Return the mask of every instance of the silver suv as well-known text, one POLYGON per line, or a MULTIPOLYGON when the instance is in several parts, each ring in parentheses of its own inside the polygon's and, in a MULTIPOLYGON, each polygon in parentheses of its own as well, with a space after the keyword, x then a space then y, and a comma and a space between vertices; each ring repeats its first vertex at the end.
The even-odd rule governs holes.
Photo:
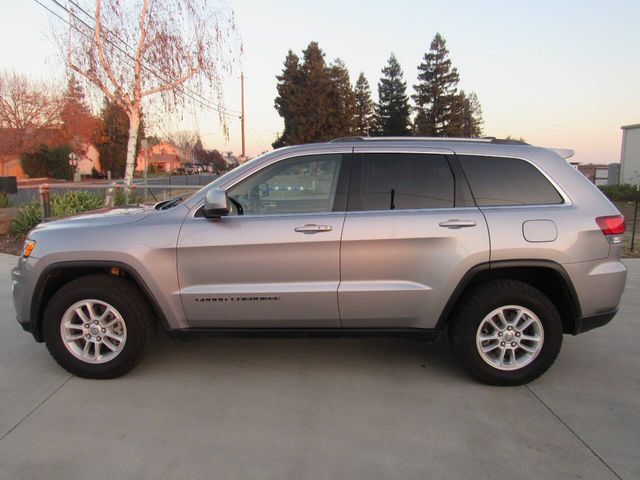
POLYGON ((548 369, 560 351, 563 333, 577 334, 605 324, 616 314, 627 272, 620 258, 624 219, 613 205, 563 158, 572 153, 493 139, 355 138, 279 149, 244 164, 191 195, 147 206, 114 209, 41 224, 31 232, 13 275, 13 295, 19 323, 39 341, 44 341, 57 363, 76 375, 93 378, 114 378, 132 369, 150 345, 156 324, 183 338, 200 334, 278 336, 311 335, 356 336, 409 336, 431 341, 446 329, 455 353, 473 376, 488 384, 517 385, 531 381, 548 369))

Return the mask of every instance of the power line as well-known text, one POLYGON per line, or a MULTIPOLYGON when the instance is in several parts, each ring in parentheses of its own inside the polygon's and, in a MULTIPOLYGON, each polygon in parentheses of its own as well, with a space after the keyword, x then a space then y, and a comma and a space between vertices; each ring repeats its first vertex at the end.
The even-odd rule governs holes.
POLYGON ((264 141, 253 127, 250 122, 246 121, 249 128, 252 132, 258 141, 265 147, 266 147, 266 150, 270 150, 272 147, 270 146, 264 141))
MULTIPOLYGON (((135 52, 135 48, 120 36, 100 24, 101 29, 112 35, 130 50, 135 52)), ((73 0, 66 0, 80 10, 87 17, 92 21, 95 22, 95 16, 90 13, 75 1, 73 0)), ((206 102, 207 100, 199 94, 189 89, 185 85, 184 89, 193 95, 198 97, 206 102)), ((239 114, 242 113, 238 110, 231 109, 218 105, 218 107, 226 111, 226 112, 239 114)), ((77 19, 92 29, 96 28, 87 24, 66 8, 61 6, 63 8, 77 19)), ((132 55, 122 52, 128 55, 133 59, 132 55)), ((51 0, 58 4, 57 0, 51 0)))
MULTIPOLYGON (((231 113, 224 112, 219 106, 211 104, 203 97, 198 98, 192 94, 188 93, 183 87, 177 87, 178 92, 194 101, 202 107, 210 109, 224 116, 235 120, 239 117, 231 113)), ((92 41, 92 37, 82 30, 38 0, 33 0, 56 17, 64 22, 71 28, 92 41)), ((56 0, 52 0, 55 4, 84 25, 90 30, 94 31, 95 27, 88 24, 73 12, 56 0)), ((112 45, 126 57, 135 62, 134 57, 117 45, 105 38, 104 41, 112 45)), ((162 77, 159 73, 153 70, 141 62, 141 67, 161 80, 166 81, 168 80, 162 77)), ((87 15, 87 12, 82 9, 87 15)))
MULTIPOLYGON (((240 111, 229 109, 218 104, 210 104, 208 99, 184 85, 178 87, 181 92, 190 98, 198 101, 219 113, 233 118, 235 114, 240 114, 240 111)), ((100 24, 101 29, 113 36, 131 51, 135 53, 136 49, 118 35, 100 24)), ((90 19, 95 22, 95 17, 77 3, 72 0, 67 0, 85 14, 90 19)), ((95 30, 95 26, 89 25, 84 21, 80 19, 72 12, 67 8, 61 6, 56 0, 52 0, 63 8, 75 18, 87 26, 91 30, 95 30)), ((166 77, 162 78, 160 74, 141 62, 143 68, 164 81, 169 81, 166 77)), ((110 43, 126 56, 135 61, 133 55, 125 51, 107 39, 104 41, 110 43)))

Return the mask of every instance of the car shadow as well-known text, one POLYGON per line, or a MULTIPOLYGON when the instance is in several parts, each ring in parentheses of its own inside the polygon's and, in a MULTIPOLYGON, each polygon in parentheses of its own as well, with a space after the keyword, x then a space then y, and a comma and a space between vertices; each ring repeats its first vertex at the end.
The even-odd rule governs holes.
POLYGON ((432 343, 410 339, 394 338, 262 338, 204 337, 188 341, 176 340, 164 331, 159 331, 149 355, 137 369, 149 373, 173 371, 177 374, 184 373, 207 372, 213 369, 217 371, 255 367, 300 373, 307 371, 319 374, 335 372, 345 368, 354 373, 369 374, 378 370, 387 373, 419 369, 428 376, 470 380, 453 354, 445 334, 432 343))

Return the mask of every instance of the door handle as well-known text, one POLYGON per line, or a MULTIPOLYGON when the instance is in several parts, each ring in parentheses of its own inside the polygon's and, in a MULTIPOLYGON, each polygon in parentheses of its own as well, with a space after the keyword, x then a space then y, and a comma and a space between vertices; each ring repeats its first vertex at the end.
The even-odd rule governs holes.
POLYGON ((314 233, 327 232, 332 230, 332 226, 328 225, 305 224, 304 226, 295 227, 294 231, 301 233, 314 233))
POLYGON ((472 227, 476 226, 476 222, 472 220, 462 220, 452 219, 447 221, 441 222, 439 224, 440 227, 455 229, 467 227, 472 227))

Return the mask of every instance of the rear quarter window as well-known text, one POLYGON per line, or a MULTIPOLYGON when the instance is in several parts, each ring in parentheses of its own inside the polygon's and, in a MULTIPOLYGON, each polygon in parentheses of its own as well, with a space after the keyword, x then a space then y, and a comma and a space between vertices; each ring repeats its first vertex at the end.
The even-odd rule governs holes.
POLYGON ((526 161, 516 158, 464 155, 458 155, 459 159, 468 181, 473 195, 478 206, 546 205, 563 203, 563 198, 555 188, 538 169, 526 161))

